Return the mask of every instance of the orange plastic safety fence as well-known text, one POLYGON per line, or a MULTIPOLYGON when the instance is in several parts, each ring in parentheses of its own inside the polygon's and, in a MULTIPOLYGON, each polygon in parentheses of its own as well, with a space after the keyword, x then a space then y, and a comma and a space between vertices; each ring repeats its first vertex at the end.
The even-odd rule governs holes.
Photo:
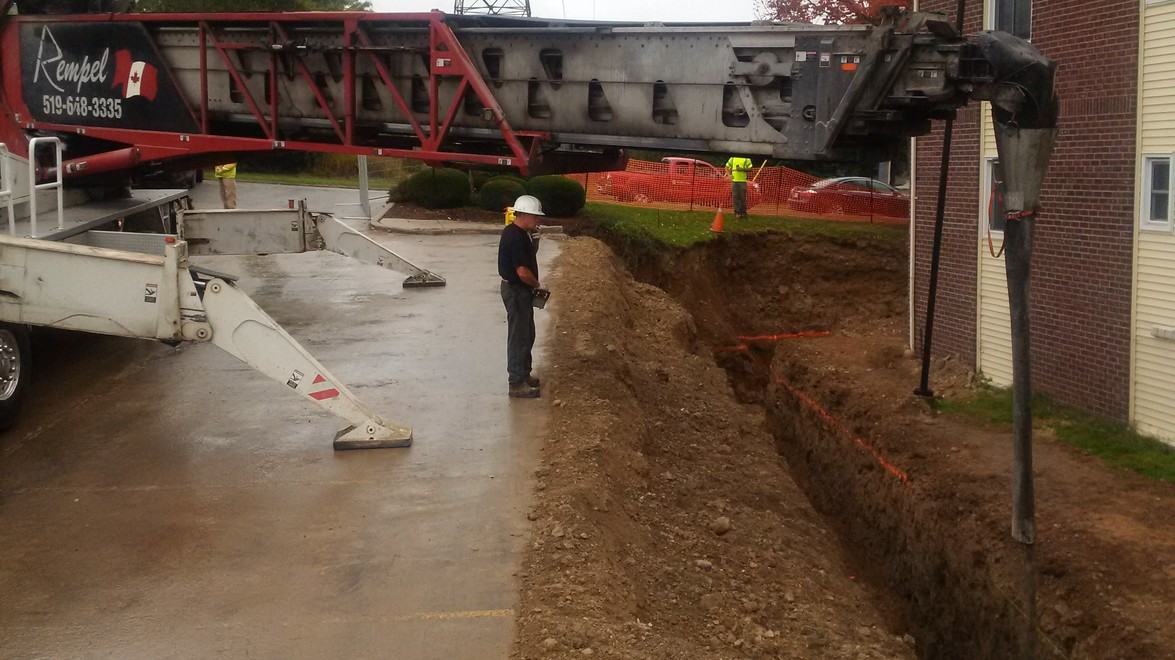
MULTIPOLYGON (((757 167, 749 173, 746 189, 746 202, 749 214, 761 215, 823 218, 828 219, 906 224, 909 212, 909 197, 884 183, 864 177, 844 177, 822 179, 785 167, 757 167)), ((699 160, 684 158, 667 158, 659 162, 630 160, 625 171, 571 175, 584 184, 588 200, 681 210, 733 210, 732 182, 724 169, 699 160)))

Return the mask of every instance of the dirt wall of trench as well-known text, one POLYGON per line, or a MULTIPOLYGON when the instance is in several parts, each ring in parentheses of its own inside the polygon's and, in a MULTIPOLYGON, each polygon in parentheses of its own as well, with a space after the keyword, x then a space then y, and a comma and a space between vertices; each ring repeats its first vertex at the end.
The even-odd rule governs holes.
POLYGON ((765 426, 762 409, 738 402, 723 370, 717 367, 692 318, 662 290, 634 280, 606 247, 593 239, 567 240, 549 282, 554 295, 546 313, 555 314, 541 367, 543 399, 513 404, 551 406, 532 512, 533 534, 522 572, 515 657, 726 658, 910 658, 913 639, 892 632, 838 549, 834 535, 790 477, 765 426))
MULTIPOLYGON (((671 293, 688 311, 742 401, 762 403, 769 431, 791 474, 836 532, 851 571, 866 578, 891 631, 912 633, 920 657, 932 658, 1072 657, 1077 658, 1158 658, 1175 648, 1175 632, 1167 625, 1175 583, 1175 488, 1109 467, 1056 441, 1047 430, 1037 431, 1035 443, 1038 539, 1031 556, 1010 538, 1010 430, 937 413, 910 393, 918 382, 919 364, 907 350, 905 250, 897 240, 852 240, 781 236, 732 236, 684 252, 611 242, 640 279, 671 293)), ((942 359, 933 365, 930 384, 940 394, 960 394, 974 385, 968 368, 942 359)))
MULTIPOLYGON (((996 530, 994 538, 974 526, 973 516, 954 495, 939 500, 929 496, 922 479, 912 482, 908 473, 877 453, 875 440, 855 423, 838 421, 849 418, 836 402, 846 402, 854 396, 853 390, 829 382, 827 375, 814 374, 801 357, 784 349, 771 366, 784 376, 773 377, 766 397, 770 428, 778 446, 816 509, 833 521, 843 544, 852 548, 854 565, 867 576, 881 598, 894 606, 888 610, 892 624, 909 630, 918 641, 919 656, 926 658, 1005 658, 1034 657, 1025 653, 1030 643, 1024 628, 1029 624, 1025 577, 1016 564, 1017 547, 996 530)), ((948 438, 929 450, 951 452, 948 438)), ((1036 657, 1055 657, 1054 649, 1047 645, 1036 657)), ((916 422, 910 433, 923 433, 926 424, 916 422)))

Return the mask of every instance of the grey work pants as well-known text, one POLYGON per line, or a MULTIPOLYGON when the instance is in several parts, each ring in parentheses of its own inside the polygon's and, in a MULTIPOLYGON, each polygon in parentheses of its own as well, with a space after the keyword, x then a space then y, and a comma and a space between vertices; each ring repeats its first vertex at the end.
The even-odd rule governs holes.
POLYGON ((507 340, 507 368, 510 385, 519 385, 524 383, 531 373, 532 365, 532 349, 536 338, 532 289, 524 285, 513 284, 503 281, 501 285, 501 294, 507 314, 508 335, 507 340))
POLYGON ((739 182, 732 182, 733 209, 736 216, 741 217, 748 215, 746 206, 747 200, 747 184, 744 180, 739 182))

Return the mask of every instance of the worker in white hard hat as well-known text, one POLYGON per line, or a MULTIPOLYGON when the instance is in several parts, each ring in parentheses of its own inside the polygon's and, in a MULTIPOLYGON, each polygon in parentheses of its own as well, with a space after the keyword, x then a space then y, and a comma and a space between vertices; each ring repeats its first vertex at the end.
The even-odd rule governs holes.
POLYGON ((501 294, 507 314, 507 366, 509 382, 508 396, 519 398, 536 398, 540 396, 540 380, 532 375, 532 350, 535 339, 534 311, 536 295, 545 302, 546 291, 540 283, 536 251, 530 232, 536 229, 544 215, 540 201, 533 196, 523 195, 516 200, 513 206, 514 221, 506 226, 501 235, 498 254, 498 268, 501 279, 501 294))

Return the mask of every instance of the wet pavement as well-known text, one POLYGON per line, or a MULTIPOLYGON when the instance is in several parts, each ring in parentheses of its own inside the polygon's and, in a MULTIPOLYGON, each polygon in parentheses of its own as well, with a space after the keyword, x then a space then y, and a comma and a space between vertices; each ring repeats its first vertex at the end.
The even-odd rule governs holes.
MULTIPOLYGON (((210 345, 167 345, 63 332, 41 332, 34 345, 39 372, 20 422, 0 438, 0 657, 282 657, 490 658, 507 656, 513 637, 516 578, 529 524, 526 520, 546 408, 543 401, 512 401, 505 396, 505 324, 496 275, 496 235, 408 235, 371 231, 372 238, 449 280, 445 288, 403 290, 400 275, 329 253, 200 259, 208 267, 241 276, 238 284, 374 411, 415 429, 412 448, 333 452, 330 441, 342 423, 210 345)), ((356 192, 240 184, 240 206, 281 207, 291 193, 304 192, 312 208, 345 214, 356 192)), ((536 364, 541 374, 548 313, 540 311, 536 364)), ((214 207, 215 185, 196 190, 197 206, 214 207)), ((548 270, 559 241, 545 241, 539 256, 548 270)))

